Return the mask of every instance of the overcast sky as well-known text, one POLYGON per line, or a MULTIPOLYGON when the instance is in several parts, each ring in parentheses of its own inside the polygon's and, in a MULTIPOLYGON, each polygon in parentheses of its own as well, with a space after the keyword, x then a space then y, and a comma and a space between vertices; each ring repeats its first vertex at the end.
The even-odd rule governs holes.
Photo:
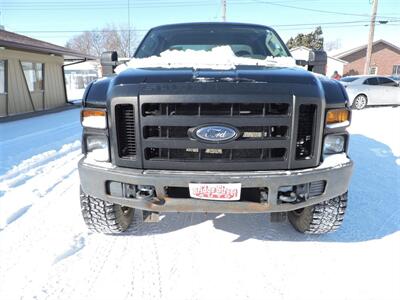
MULTIPOLYGON (((128 12, 130 12, 130 18, 131 28, 137 29, 137 34, 142 37, 149 28, 159 25, 171 23, 206 21, 221 21, 221 0, 85 0, 0 0, 0 23, 5 29, 64 46, 69 38, 85 30, 100 29, 109 24, 128 28, 128 12)), ((227 20, 234 22, 248 22, 269 25, 275 28, 285 41, 300 32, 311 32, 316 25, 321 24, 326 42, 340 39, 342 48, 346 48, 366 44, 368 33, 368 24, 372 6, 368 0, 232 0, 227 0, 227 20)), ((375 39, 385 39, 400 46, 400 0, 379 0, 378 15, 378 21, 388 21, 388 24, 380 24, 376 26, 375 39)))

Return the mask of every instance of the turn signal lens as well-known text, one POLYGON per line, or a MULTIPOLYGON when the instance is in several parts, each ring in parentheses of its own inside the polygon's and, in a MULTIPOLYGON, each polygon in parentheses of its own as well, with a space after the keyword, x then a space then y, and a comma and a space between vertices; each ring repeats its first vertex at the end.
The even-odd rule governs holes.
POLYGON ((81 118, 82 126, 85 127, 103 129, 107 128, 106 112, 103 110, 86 109, 81 111, 81 118))
POLYGON ((345 109, 336 109, 334 110, 329 110, 327 113, 326 117, 326 121, 327 127, 342 127, 350 125, 350 114, 349 110, 345 109))

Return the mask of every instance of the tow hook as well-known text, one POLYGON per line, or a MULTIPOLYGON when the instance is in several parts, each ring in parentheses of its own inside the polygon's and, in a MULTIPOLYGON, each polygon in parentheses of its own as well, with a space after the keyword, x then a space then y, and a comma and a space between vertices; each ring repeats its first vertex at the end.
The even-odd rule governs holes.
POLYGON ((144 200, 150 200, 154 197, 155 193, 155 191, 154 186, 142 185, 138 185, 137 188, 136 198, 144 200))

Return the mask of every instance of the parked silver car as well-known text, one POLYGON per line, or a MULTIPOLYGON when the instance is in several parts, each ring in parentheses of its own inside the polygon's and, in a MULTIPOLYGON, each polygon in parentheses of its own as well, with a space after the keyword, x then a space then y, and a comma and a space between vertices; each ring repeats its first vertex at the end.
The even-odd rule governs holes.
POLYGON ((367 106, 382 105, 391 105, 395 106, 400 105, 400 88, 397 82, 387 77, 371 75, 364 76, 351 76, 342 78, 340 81, 346 89, 348 94, 351 106, 356 109, 362 109, 367 106))
POLYGON ((400 84, 400 75, 393 75, 389 77, 391 79, 395 81, 400 84))

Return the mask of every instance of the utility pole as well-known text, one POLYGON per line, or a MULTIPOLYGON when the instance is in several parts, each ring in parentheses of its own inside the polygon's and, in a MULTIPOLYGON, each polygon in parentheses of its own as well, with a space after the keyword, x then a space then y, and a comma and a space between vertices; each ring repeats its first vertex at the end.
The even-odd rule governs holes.
POLYGON ((131 57, 131 33, 130 16, 130 0, 128 0, 128 55, 130 59, 131 57))
POLYGON ((371 62, 372 48, 373 44, 374 34, 376 19, 377 10, 378 4, 378 0, 371 0, 373 1, 373 5, 371 18, 370 25, 369 35, 368 39, 367 52, 364 70, 364 74, 367 75, 369 72, 371 62))
POLYGON ((227 1, 225 0, 221 0, 222 2, 222 21, 225 22, 226 22, 226 11, 227 1))

